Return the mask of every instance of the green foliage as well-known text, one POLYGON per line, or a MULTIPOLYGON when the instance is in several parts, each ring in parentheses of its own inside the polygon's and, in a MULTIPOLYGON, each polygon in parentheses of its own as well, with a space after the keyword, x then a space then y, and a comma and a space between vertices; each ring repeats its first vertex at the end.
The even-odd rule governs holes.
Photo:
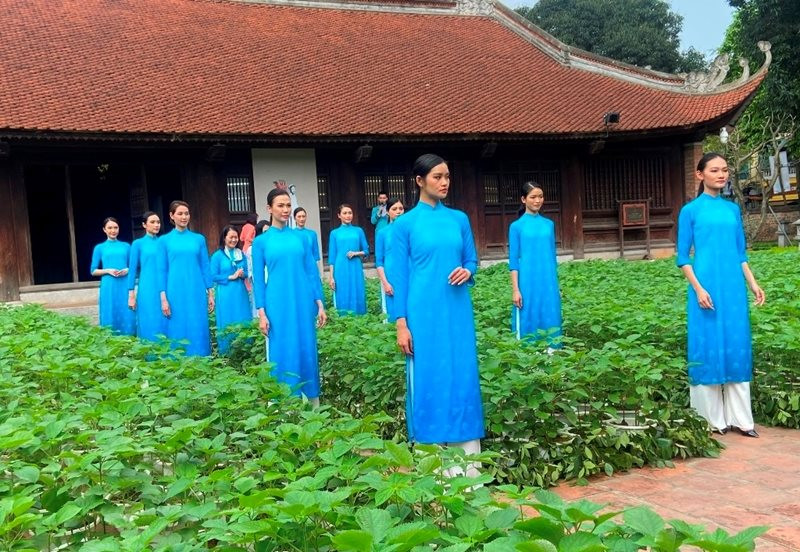
MULTIPOLYGON (((226 550, 273 551, 381 551, 634 550, 645 544, 655 551, 676 550, 679 543, 706 550, 749 551, 764 528, 752 528, 732 536, 721 531, 709 532, 681 521, 665 522, 650 511, 638 510, 621 517, 589 502, 566 503, 547 492, 531 497, 532 489, 504 485, 500 502, 485 486, 492 476, 443 478, 443 471, 467 462, 460 450, 418 445, 413 451, 404 443, 380 440, 374 430, 390 421, 380 414, 354 418, 328 406, 314 411, 269 377, 267 364, 234 365, 225 359, 183 357, 165 346, 114 336, 77 318, 64 318, 32 306, 21 308, 0 307, 0 516, 0 546, 3 550, 158 551, 226 550), (528 506, 539 510, 541 518, 523 519, 528 506)), ((492 454, 477 458, 490 466, 492 454)))
POLYGON ((670 72, 702 71, 707 64, 702 53, 692 49, 681 54, 679 50, 682 17, 671 10, 668 3, 662 0, 540 0, 531 7, 522 7, 517 10, 521 15, 565 43, 575 46, 584 50, 642 67, 649 66, 656 70, 670 72))

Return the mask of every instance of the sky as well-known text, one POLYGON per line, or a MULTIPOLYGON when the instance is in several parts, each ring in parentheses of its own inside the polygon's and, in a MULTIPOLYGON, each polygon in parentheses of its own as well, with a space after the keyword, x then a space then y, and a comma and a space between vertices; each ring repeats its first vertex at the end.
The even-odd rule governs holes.
MULTIPOLYGON (((691 47, 701 51, 709 58, 713 58, 716 50, 721 44, 726 30, 732 20, 734 9, 729 6, 727 0, 668 0, 672 10, 683 16, 683 29, 680 36, 681 42, 681 50, 685 50, 691 47)), ((500 0, 505 4, 513 8, 525 5, 533 5, 535 0, 500 0)))

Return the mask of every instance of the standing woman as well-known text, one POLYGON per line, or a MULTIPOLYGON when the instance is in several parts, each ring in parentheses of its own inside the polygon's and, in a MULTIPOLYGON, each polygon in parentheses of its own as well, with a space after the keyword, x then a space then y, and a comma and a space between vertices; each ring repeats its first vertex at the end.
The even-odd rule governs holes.
POLYGON ((166 335, 166 320, 161 309, 160 291, 162 287, 160 281, 162 274, 159 270, 159 252, 158 237, 161 227, 160 217, 155 212, 149 211, 142 216, 142 225, 146 232, 145 236, 134 241, 130 251, 130 271, 128 275, 128 306, 137 313, 137 334, 141 339, 156 340, 157 336, 166 335))
POLYGON ((390 282, 390 278, 393 271, 391 259, 392 231, 393 226, 392 224, 398 217, 404 213, 405 208, 402 202, 399 198, 393 198, 387 201, 386 206, 388 218, 388 225, 376 234, 375 264, 377 273, 381 283, 381 300, 382 310, 386 317, 386 321, 394 321, 393 308, 393 302, 394 290, 390 282))
POLYGON ((190 213, 188 204, 182 201, 173 201, 169 208, 169 216, 175 227, 171 232, 159 239, 163 274, 162 279, 161 300, 162 312, 168 318, 167 327, 167 337, 174 341, 187 340, 186 355, 207 356, 211 352, 208 314, 214 310, 214 293, 209 266, 209 259, 205 237, 188 229, 190 213))
POLYGON ((360 227, 352 225, 353 215, 353 208, 347 204, 341 204, 338 210, 338 216, 342 224, 330 233, 328 252, 330 269, 330 286, 333 293, 334 308, 341 313, 358 314, 367 314, 366 303, 365 284, 362 261, 368 254, 369 249, 365 234, 360 227))
POLYGON ((291 197, 286 190, 274 189, 268 193, 268 208, 272 216, 270 231, 256 237, 253 243, 253 273, 255 302, 260 327, 267 339, 266 351, 268 362, 274 363, 273 376, 279 381, 290 385, 298 395, 305 395, 315 405, 319 404, 320 389, 316 329, 326 323, 327 318, 322 299, 322 288, 318 270, 308 243, 302 235, 289 227, 292 211, 291 197), (266 282, 264 276, 266 270, 270 276, 266 282))
MULTIPOLYGON (((438 155, 426 154, 416 160, 412 171, 420 194, 417 206, 392 224, 391 274, 394 291, 393 311, 397 319, 397 344, 407 356, 407 386, 406 413, 410 440, 421 443, 437 443, 461 447, 469 454, 480 453, 480 440, 484 435, 483 413, 480 390, 473 308, 469 290, 478 260, 469 221, 465 213, 446 207, 442 202, 449 192, 450 175, 447 163, 438 155)), ((468 469, 467 475, 474 475, 476 470, 468 469)))
POLYGON ((212 279, 216 286, 216 320, 218 349, 220 354, 227 354, 233 337, 225 330, 229 325, 246 322, 252 320, 252 313, 249 296, 245 283, 248 276, 247 259, 242 250, 237 247, 239 240, 239 235, 233 226, 225 226, 220 234, 219 248, 212 256, 210 262, 210 270, 212 279))
POLYGON ((731 426, 747 437, 758 437, 751 412, 750 383, 752 376, 752 347, 746 284, 755 295, 755 305, 763 305, 766 297, 749 268, 745 247, 745 240, 740 210, 737 205, 722 198, 720 193, 728 178, 728 167, 724 157, 716 153, 708 153, 701 158, 695 175, 701 182, 700 195, 681 209, 678 227, 677 262, 689 283, 687 315, 688 323, 688 353, 691 406, 708 421, 714 431, 725 434, 731 426), (692 246, 695 250, 693 259, 689 257, 692 246))
POLYGON ((118 240, 119 228, 118 221, 112 217, 107 217, 103 222, 102 228, 107 237, 106 241, 95 246, 92 257, 90 271, 93 276, 101 278, 98 304, 99 308, 99 325, 109 327, 116 333, 127 335, 135 335, 135 322, 133 314, 127 303, 127 278, 128 273, 130 244, 118 240))
POLYGON ((294 210, 293 214, 295 222, 295 230, 299 232, 308 242, 315 262, 319 262, 321 259, 317 234, 313 230, 306 228, 307 216, 306 210, 302 207, 298 207, 294 210))
POLYGON ((521 200, 525 210, 524 214, 509 226, 509 265, 513 302, 511 326, 518 339, 542 332, 547 332, 548 351, 561 346, 557 339, 561 334, 561 301, 558 281, 555 234, 553 221, 541 215, 540 211, 544 202, 543 188, 533 181, 524 183, 521 190, 521 200))

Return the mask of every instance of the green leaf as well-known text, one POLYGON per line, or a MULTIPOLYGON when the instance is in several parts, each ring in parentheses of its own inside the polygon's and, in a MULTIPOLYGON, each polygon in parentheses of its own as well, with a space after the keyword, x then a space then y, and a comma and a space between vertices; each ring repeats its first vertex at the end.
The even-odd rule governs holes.
POLYGON ((350 551, 361 552, 371 552, 373 543, 373 538, 371 534, 365 531, 359 530, 346 530, 338 532, 333 538, 332 541, 337 550, 344 552, 350 551))
POLYGON ((181 478, 174 482, 168 487, 167 492, 163 498, 163 501, 166 501, 178 495, 186 490, 193 484, 194 480, 189 478, 181 478))
POLYGON ((15 471, 14 474, 16 477, 28 483, 35 483, 38 481, 40 473, 38 468, 34 466, 25 466, 15 471))
POLYGON ((542 517, 538 517, 518 522, 514 527, 519 530, 530 534, 535 537, 546 540, 557 545, 564 536, 564 528, 560 524, 542 517))
POLYGON ((383 541, 389 529, 393 525, 391 515, 385 510, 368 508, 359 510, 355 513, 356 521, 361 529, 372 536, 373 542, 378 543, 383 541))
POLYGON ((521 552, 557 552, 557 549, 555 545, 549 541, 541 539, 523 542, 517 544, 516 549, 521 552))
POLYGON ((759 537, 769 530, 769 526, 754 526, 743 530, 730 538, 732 544, 749 546, 751 544, 759 537))
POLYGON ((567 535, 558 543, 558 552, 604 552, 604 547, 599 536, 583 531, 578 532, 567 535))
POLYGON ((504 508, 506 509, 496 510, 490 513, 487 517, 485 523, 487 529, 495 530, 508 528, 511 527, 519 516, 519 511, 515 508, 504 508))
POLYGON ((625 510, 623 517, 625 523, 633 530, 642 534, 654 538, 663 529, 665 524, 663 519, 650 509, 646 507, 641 506, 625 510))
POLYGON ((406 444, 398 444, 388 440, 385 444, 387 451, 394 462, 401 467, 412 468, 413 466, 413 456, 406 444))
POLYGON ((255 479, 251 477, 243 477, 238 479, 234 482, 234 486, 239 492, 243 494, 256 487, 257 483, 255 479))
POLYGON ((456 519, 454 525, 463 535, 470 537, 474 536, 484 528, 482 521, 477 516, 467 514, 469 515, 464 515, 456 519))
POLYGON ((62 525, 76 516, 81 512, 82 508, 72 502, 68 502, 57 512, 47 517, 43 522, 46 526, 54 528, 62 525))

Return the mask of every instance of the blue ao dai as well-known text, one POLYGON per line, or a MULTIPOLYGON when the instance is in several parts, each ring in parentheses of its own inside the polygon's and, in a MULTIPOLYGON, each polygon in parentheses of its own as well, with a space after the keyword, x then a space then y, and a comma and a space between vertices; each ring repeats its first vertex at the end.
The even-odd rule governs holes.
POLYGON ((701 286, 710 294, 715 309, 703 309, 698 305, 696 291, 689 285, 687 309, 689 378, 691 385, 708 385, 752 381, 752 349, 747 290, 741 264, 747 261, 744 232, 739 207, 733 202, 704 193, 681 208, 678 226, 677 261, 679 268, 690 263, 701 286), (693 246, 694 258, 689 256, 693 246))
MULTIPOLYGON (((394 271, 394 265, 397 260, 391 255, 394 224, 389 224, 376 235, 375 262, 376 268, 382 267, 386 278, 390 285, 392 284, 392 275, 394 271)), ((388 321, 392 322, 396 320, 394 313, 394 296, 385 294, 381 285, 381 295, 388 321)))
MULTIPOLYGON (((99 325, 111 328, 116 333, 127 335, 135 335, 135 320, 133 311, 128 307, 128 295, 127 276, 116 277, 109 274, 101 275, 98 306, 99 306, 99 325)), ((94 247, 91 263, 90 273, 100 269, 113 269, 122 270, 129 267, 129 259, 130 245, 126 242, 115 240, 108 240, 94 247)))
POLYGON ((336 286, 334 293, 334 306, 340 314, 367 314, 366 302, 365 281, 361 256, 347 257, 348 251, 364 251, 366 256, 369 252, 369 247, 364 232, 360 227, 347 224, 343 224, 331 232, 328 247, 329 263, 334 267, 334 278, 336 286))
POLYGON ((167 337, 174 341, 186 340, 189 344, 176 346, 185 347, 186 355, 199 356, 207 356, 211 353, 207 291, 213 285, 210 274, 208 253, 205 236, 188 230, 174 230, 159 239, 161 254, 164 288, 172 312, 167 322, 167 337))
POLYGON ((317 262, 321 260, 321 255, 320 255, 318 238, 316 232, 310 229, 303 227, 305 228, 296 228, 295 230, 303 236, 307 241, 311 249, 313 259, 317 262))
POLYGON ((279 228, 272 226, 269 231, 255 238, 252 247, 255 309, 263 308, 269 322, 268 345, 268 360, 274 364, 273 375, 278 381, 290 385, 296 394, 302 394, 311 399, 319 397, 320 388, 316 330, 317 300, 322 301, 322 291, 319 273, 307 240, 299 233, 289 228, 279 228), (265 267, 269 275, 265 283, 265 267))
POLYGON ((252 312, 249 295, 245 283, 248 273, 247 258, 239 248, 230 249, 226 248, 215 251, 210 260, 211 277, 215 285, 215 307, 218 349, 220 354, 227 354, 234 336, 226 334, 226 328, 231 325, 252 321, 252 312), (244 270, 244 278, 228 279, 231 275, 239 269, 244 270))
POLYGON ((548 345, 555 348, 561 346, 557 339, 561 334, 562 319, 560 290, 558 280, 555 233, 553 221, 539 214, 526 213, 509 226, 509 270, 518 272, 518 284, 522 299, 522 310, 512 306, 511 329, 520 337, 526 336, 534 340, 540 332, 546 332, 548 345), (517 318, 519 318, 519 328, 517 328, 517 318))
POLYGON ((136 287, 136 309, 137 331, 138 337, 152 341, 157 339, 157 336, 166 334, 166 320, 161 309, 160 291, 163 287, 161 280, 163 274, 159 269, 159 250, 158 239, 154 236, 147 234, 132 243, 130 251, 130 269, 128 277, 128 289, 133 291, 136 287))
POLYGON ((422 443, 439 443, 472 441, 484 436, 483 412, 481 399, 473 309, 469 288, 473 282, 456 286, 448 284, 448 275, 459 266, 474 274, 477 269, 477 254, 468 218, 464 213, 437 203, 435 207, 420 201, 417 206, 391 225, 393 234, 390 258, 393 264, 392 279, 395 295, 393 308, 396 318, 405 318, 412 337, 413 355, 407 358, 407 387, 406 414, 410 440, 422 443))

